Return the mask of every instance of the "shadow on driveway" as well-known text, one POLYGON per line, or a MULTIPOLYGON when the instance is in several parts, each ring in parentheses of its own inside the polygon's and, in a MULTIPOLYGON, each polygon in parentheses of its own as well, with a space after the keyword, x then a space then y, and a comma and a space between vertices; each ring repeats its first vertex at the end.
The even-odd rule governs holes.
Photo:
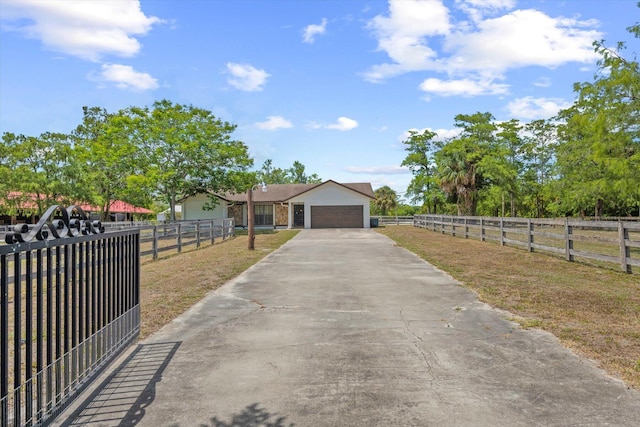
POLYGON ((97 387, 95 392, 79 405, 78 409, 61 425, 65 427, 72 426, 133 426, 139 423, 144 416, 147 408, 154 400, 156 395, 156 384, 162 380, 162 374, 180 346, 182 342, 163 342, 165 343, 139 344, 129 357, 101 384, 97 387))

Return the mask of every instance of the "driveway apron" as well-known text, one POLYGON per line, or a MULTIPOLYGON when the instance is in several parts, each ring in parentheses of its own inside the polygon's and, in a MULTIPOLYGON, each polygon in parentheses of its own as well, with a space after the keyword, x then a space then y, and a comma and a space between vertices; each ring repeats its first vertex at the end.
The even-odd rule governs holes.
POLYGON ((636 425, 640 417, 640 394, 605 374, 595 364, 568 351, 550 334, 537 330, 522 330, 503 313, 480 303, 475 295, 447 275, 373 230, 333 229, 329 230, 304 230, 281 248, 195 305, 192 309, 135 347, 105 381, 69 415, 62 419, 62 425, 219 426, 417 426, 636 425))

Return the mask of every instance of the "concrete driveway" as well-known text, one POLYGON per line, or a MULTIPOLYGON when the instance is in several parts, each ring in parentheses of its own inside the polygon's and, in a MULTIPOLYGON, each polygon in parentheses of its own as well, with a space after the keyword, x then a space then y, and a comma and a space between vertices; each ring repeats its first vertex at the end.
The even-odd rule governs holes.
POLYGON ((75 407, 58 419, 58 425, 223 426, 566 426, 637 425, 640 415, 640 395, 598 369, 595 364, 564 349, 552 335, 536 330, 521 330, 503 314, 479 302, 474 294, 448 276, 373 230, 303 230, 294 239, 234 280, 207 296, 187 313, 135 347, 90 396, 84 396, 75 407))

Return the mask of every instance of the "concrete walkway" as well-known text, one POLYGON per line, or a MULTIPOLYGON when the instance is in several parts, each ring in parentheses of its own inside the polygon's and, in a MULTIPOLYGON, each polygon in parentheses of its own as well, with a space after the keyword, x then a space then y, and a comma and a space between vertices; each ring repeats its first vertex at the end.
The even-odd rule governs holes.
POLYGON ((305 230, 280 249, 194 306, 189 312, 134 348, 93 394, 83 396, 77 405, 60 417, 57 425, 221 426, 497 426, 637 425, 640 418, 640 394, 562 347, 552 335, 535 330, 521 330, 501 313, 479 302, 475 295, 444 274, 373 230, 305 230))

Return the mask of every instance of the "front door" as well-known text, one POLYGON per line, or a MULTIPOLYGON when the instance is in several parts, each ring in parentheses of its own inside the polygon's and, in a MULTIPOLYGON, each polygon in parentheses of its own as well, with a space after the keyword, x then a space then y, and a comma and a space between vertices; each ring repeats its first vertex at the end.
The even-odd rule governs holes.
POLYGON ((293 206, 294 212, 294 217, 293 222, 294 222, 293 226, 296 227, 304 227, 304 205, 295 205, 293 206))

